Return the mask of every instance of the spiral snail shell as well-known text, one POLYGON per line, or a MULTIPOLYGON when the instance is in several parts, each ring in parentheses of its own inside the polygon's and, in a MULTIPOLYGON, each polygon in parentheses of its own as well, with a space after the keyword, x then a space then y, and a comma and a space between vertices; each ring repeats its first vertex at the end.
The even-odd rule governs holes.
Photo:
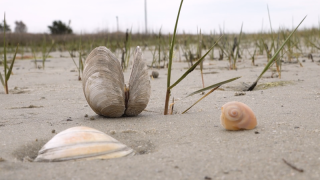
POLYGON ((103 46, 101 46, 94 49, 88 56, 85 63, 83 74, 83 89, 87 102, 94 112, 100 115, 108 117, 120 117, 124 115, 129 116, 135 116, 141 113, 146 107, 149 101, 151 89, 146 63, 142 57, 142 52, 138 45, 134 54, 134 61, 128 87, 124 84, 124 78, 119 60, 114 56, 110 50, 103 46))
POLYGON ((221 108, 221 112, 220 121, 223 127, 224 127, 228 130, 235 130, 248 129, 252 129, 256 127, 257 123, 256 117, 250 107, 243 103, 235 101, 234 101, 224 104, 221 108))
POLYGON ((108 159, 122 157, 133 154, 133 150, 125 145, 119 142, 115 139, 102 132, 92 128, 80 126, 76 127, 70 128, 61 132, 56 135, 42 147, 34 161, 37 162, 51 162, 73 160, 78 160, 103 159, 108 159))

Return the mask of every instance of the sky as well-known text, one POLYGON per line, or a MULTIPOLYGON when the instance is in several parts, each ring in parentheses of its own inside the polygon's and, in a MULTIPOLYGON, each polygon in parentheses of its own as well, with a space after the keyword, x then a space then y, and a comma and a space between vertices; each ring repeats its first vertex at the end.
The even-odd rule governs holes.
MULTIPOLYGON (((320 0, 184 0, 181 11, 178 27, 178 33, 197 33, 197 29, 201 29, 202 33, 219 32, 221 28, 228 33, 239 33, 243 22, 243 32, 258 32, 262 30, 266 32, 270 30, 267 5, 269 8, 272 26, 273 29, 284 28, 290 29, 295 26, 307 15, 306 19, 301 26, 301 28, 319 27, 320 15, 320 0)), ((0 13, 3 19, 4 12, 6 15, 6 22, 13 30, 15 26, 15 21, 22 21, 27 25, 29 33, 50 33, 48 27, 54 20, 60 20, 67 24, 71 21, 70 25, 75 33, 94 33, 106 30, 112 32, 117 30, 117 22, 116 17, 118 17, 119 29, 121 32, 132 28, 132 32, 145 32, 145 0, 49 0, 0 0, 0 13)), ((174 26, 181 0, 147 0, 147 27, 149 32, 157 32, 161 29, 163 33, 173 32, 174 26)))

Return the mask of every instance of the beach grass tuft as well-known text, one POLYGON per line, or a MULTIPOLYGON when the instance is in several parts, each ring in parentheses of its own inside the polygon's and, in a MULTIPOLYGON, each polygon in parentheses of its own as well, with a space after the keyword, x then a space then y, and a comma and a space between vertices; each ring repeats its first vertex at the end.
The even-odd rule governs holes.
POLYGON ((5 90, 5 93, 8 94, 9 94, 8 86, 8 82, 12 73, 13 66, 15 61, 16 55, 18 51, 19 44, 17 45, 11 64, 9 68, 7 65, 7 51, 6 46, 7 48, 6 39, 6 24, 5 13, 4 16, 4 48, 4 77, 0 72, 0 80, 5 90))
POLYGON ((290 39, 293 34, 295 33, 299 26, 300 26, 307 16, 305 16, 299 24, 290 34, 282 44, 281 46, 272 57, 267 64, 261 73, 256 80, 247 90, 248 91, 252 91, 255 87, 260 79, 267 70, 274 64, 277 59, 278 55, 282 49, 283 49, 286 44, 290 39))

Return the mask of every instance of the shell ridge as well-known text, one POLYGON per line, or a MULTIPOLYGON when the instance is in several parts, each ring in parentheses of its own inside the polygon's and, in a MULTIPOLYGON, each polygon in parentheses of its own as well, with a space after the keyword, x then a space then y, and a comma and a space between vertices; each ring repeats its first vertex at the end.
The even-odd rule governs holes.
POLYGON ((109 154, 112 155, 114 153, 125 151, 127 151, 129 152, 125 154, 127 155, 121 156, 123 157, 127 156, 133 153, 133 150, 127 147, 124 148, 120 150, 116 150, 112 152, 98 153, 90 155, 75 156, 67 158, 63 158, 55 160, 58 162, 61 161, 73 160, 74 158, 75 160, 80 159, 78 160, 82 159, 93 158, 91 157, 101 156, 109 154))
POLYGON ((53 153, 61 150, 62 149, 74 146, 79 146, 79 147, 88 145, 93 144, 102 144, 107 143, 116 144, 123 145, 122 143, 113 141, 99 141, 95 142, 81 142, 68 145, 65 145, 57 147, 49 148, 42 150, 39 151, 39 154, 49 153, 53 153))
MULTIPOLYGON (((83 155, 74 156, 61 158, 57 158, 52 160, 47 159, 41 156, 36 158, 35 161, 40 161, 38 160, 47 161, 57 162, 62 161, 83 159, 86 158, 91 158, 96 156, 100 156, 104 155, 111 154, 124 151, 128 151, 126 155, 125 155, 122 157, 127 156, 133 153, 134 151, 130 148, 125 146, 123 148, 110 151, 106 151, 98 153, 95 153, 83 155)), ((54 153, 53 151, 52 153, 54 153)), ((49 153, 48 155, 50 155, 49 153)))
MULTIPOLYGON (((83 133, 85 133, 83 132, 88 133, 93 133, 97 134, 106 135, 106 134, 100 131, 94 130, 83 130, 79 131, 63 131, 55 135, 54 138, 55 138, 68 135, 69 134, 76 133, 80 133, 78 134, 83 133)), ((110 136, 108 136, 108 138, 112 138, 114 141, 115 139, 110 136)))

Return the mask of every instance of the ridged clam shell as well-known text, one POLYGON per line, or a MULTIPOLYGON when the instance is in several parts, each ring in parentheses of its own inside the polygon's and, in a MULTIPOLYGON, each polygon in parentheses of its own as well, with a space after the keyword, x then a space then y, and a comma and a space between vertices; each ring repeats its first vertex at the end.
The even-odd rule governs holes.
POLYGON ((221 108, 221 112, 220 121, 223 127, 224 127, 228 130, 236 130, 247 129, 251 129, 255 128, 257 124, 257 120, 255 115, 251 108, 245 104, 240 102, 234 101, 224 104, 221 108))
POLYGON ((133 154, 133 150, 125 145, 119 142, 115 139, 102 132, 92 128, 82 126, 70 128, 61 132, 56 135, 42 147, 34 161, 39 162, 51 162, 73 160, 86 159, 84 160, 97 159, 107 159, 123 157, 128 155, 133 154))
POLYGON ((88 103, 94 112, 100 115, 111 117, 119 117, 124 114, 125 106, 124 78, 120 64, 116 57, 112 54, 110 50, 105 47, 100 46, 94 49, 88 56, 85 63, 83 74, 83 88, 84 94, 88 103))
POLYGON ((134 60, 134 62, 129 82, 129 95, 127 104, 125 112, 125 115, 130 116, 135 116, 141 113, 146 107, 149 101, 151 90, 150 80, 149 77, 146 63, 143 59, 141 50, 138 46, 135 51, 134 60))
POLYGON ((134 61, 128 88, 125 87, 124 78, 120 64, 120 63, 110 50, 105 47, 101 46, 94 49, 89 55, 86 60, 83 75, 83 90, 87 101, 90 106, 97 114, 109 117, 120 117, 124 115, 131 116, 136 116, 144 110, 149 101, 151 89, 146 63, 143 59, 141 49, 137 46, 134 56, 134 61))

